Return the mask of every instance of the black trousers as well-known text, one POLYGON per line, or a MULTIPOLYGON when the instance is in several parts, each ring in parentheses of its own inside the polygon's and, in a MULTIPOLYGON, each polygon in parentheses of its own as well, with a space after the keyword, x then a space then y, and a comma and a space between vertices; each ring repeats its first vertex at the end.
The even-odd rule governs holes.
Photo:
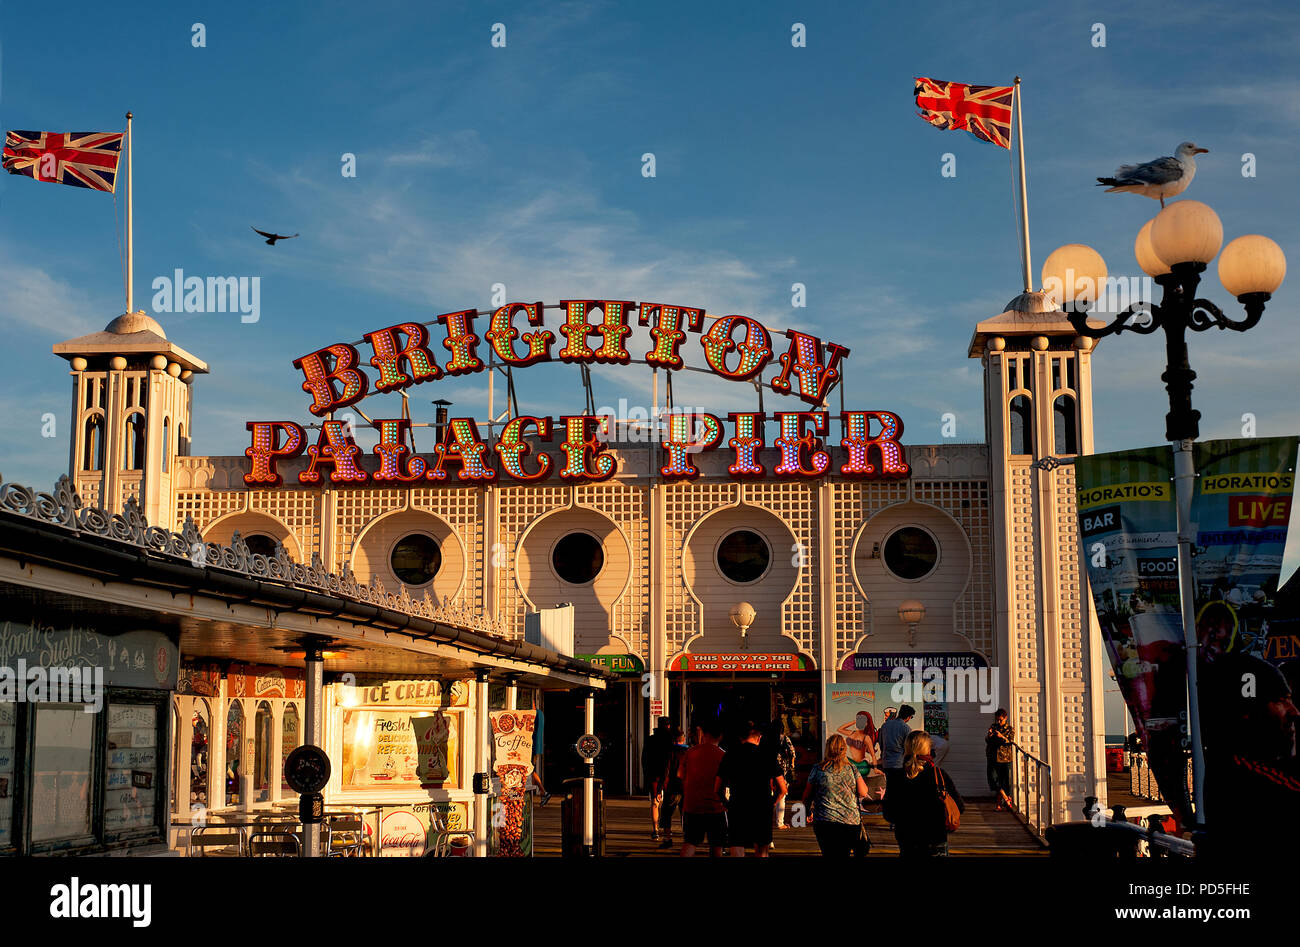
POLYGON ((860 841, 861 835, 861 825, 815 820, 813 824, 814 832, 823 856, 829 858, 847 858, 851 855, 865 856, 866 852, 860 841))

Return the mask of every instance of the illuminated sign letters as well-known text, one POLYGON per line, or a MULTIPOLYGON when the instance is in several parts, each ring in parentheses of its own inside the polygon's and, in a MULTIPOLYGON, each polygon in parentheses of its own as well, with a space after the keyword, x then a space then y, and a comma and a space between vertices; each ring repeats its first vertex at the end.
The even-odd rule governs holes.
MULTIPOLYGON (((758 377, 774 362, 779 368, 766 384, 772 391, 804 400, 813 410, 775 411, 770 417, 778 429, 770 444, 779 453, 769 474, 778 479, 815 478, 835 473, 847 478, 889 479, 909 476, 901 440, 904 423, 888 411, 842 411, 839 417, 845 461, 835 467, 828 448, 830 417, 824 406, 826 397, 840 382, 848 348, 792 328, 785 331, 789 349, 779 355, 770 330, 752 316, 708 317, 702 308, 611 299, 564 299, 557 305, 514 302, 488 312, 465 310, 442 314, 427 323, 402 323, 363 334, 369 354, 348 343, 335 343, 295 359, 311 414, 323 419, 314 444, 302 426, 290 421, 250 421, 248 486, 276 487, 284 481, 277 465, 302 455, 310 460, 296 476, 301 484, 377 484, 386 486, 441 483, 537 482, 554 476, 568 483, 597 482, 613 476, 618 466, 601 435, 608 435, 604 416, 578 415, 552 418, 523 415, 507 420, 494 444, 484 441, 473 418, 449 418, 431 457, 414 455, 409 418, 376 419, 372 423, 379 436, 371 459, 355 441, 352 429, 331 415, 373 394, 393 393, 445 377, 478 373, 488 367, 478 348, 485 343, 499 364, 520 368, 541 362, 627 364, 634 360, 628 346, 633 311, 654 345, 638 362, 670 371, 683 370, 682 346, 691 334, 697 335, 709 370, 719 378, 759 385, 758 377), (546 308, 562 311, 558 334, 542 326, 546 308), (480 339, 474 320, 489 317, 480 339), (555 444, 555 452, 542 451, 540 444, 555 444), (366 364, 377 374, 372 384, 366 364)), ((675 412, 665 417, 658 474, 667 480, 699 477, 699 454, 724 450, 732 478, 764 478, 770 471, 758 459, 765 446, 767 412, 728 413, 727 422, 711 414, 675 412)))

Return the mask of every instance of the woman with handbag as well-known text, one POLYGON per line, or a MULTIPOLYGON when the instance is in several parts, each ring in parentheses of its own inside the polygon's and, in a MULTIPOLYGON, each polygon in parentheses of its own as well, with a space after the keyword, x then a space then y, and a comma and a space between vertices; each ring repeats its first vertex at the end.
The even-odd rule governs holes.
POLYGON ((868 797, 868 789, 857 768, 848 758, 848 745, 843 735, 834 734, 827 741, 825 758, 810 771, 803 799, 806 809, 811 801, 812 824, 822 854, 827 857, 844 858, 852 854, 858 857, 865 856, 870 849, 870 841, 862 824, 859 801, 868 797))
POLYGON ((958 827, 964 803, 950 776, 934 763, 932 756, 932 740, 925 731, 914 731, 906 738, 902 774, 889 787, 885 795, 883 810, 884 817, 893 824, 901 857, 923 857, 944 856, 948 855, 948 834, 958 827))

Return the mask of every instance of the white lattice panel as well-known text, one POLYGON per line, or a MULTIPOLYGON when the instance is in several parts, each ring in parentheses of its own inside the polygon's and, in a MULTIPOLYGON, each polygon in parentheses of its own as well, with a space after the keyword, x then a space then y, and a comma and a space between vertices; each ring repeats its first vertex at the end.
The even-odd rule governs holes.
POLYGON ((187 515, 192 517, 201 533, 214 521, 227 514, 244 511, 246 500, 248 512, 263 512, 283 522, 293 534, 305 561, 310 561, 312 552, 319 548, 321 499, 318 490, 282 489, 277 490, 177 491, 177 525, 182 524, 187 515))
MULTIPOLYGON (((765 508, 781 519, 793 533, 803 553, 803 561, 794 590, 784 604, 782 611, 782 632, 795 640, 802 651, 814 656, 820 667, 824 659, 819 648, 818 591, 817 575, 821 567, 818 556, 817 489, 815 484, 796 482, 757 482, 744 485, 744 502, 765 508)), ((771 554, 795 556, 796 550, 773 549, 771 554)))
POLYGON ((406 490, 388 489, 368 489, 360 490, 336 491, 335 496, 335 530, 330 562, 332 568, 339 569, 351 561, 357 538, 366 528, 381 516, 404 507, 406 490))
POLYGON ((1001 656, 994 655, 994 633, 992 555, 989 513, 989 488, 987 482, 963 480, 914 481, 914 495, 917 500, 937 506, 949 513, 963 528, 971 547, 971 577, 966 589, 956 603, 955 630, 971 642, 972 647, 995 660, 1001 656))
POLYGON ((497 585, 497 595, 499 602, 498 620, 518 639, 524 638, 524 624, 527 605, 515 577, 519 539, 531 524, 552 511, 567 506, 572 495, 572 488, 562 485, 507 487, 498 489, 499 517, 499 533, 496 542, 501 545, 493 553, 495 560, 493 567, 499 568, 498 575, 504 577, 497 585))
POLYGON ((428 512, 446 521, 459 536, 464 546, 467 559, 465 592, 462 597, 465 604, 479 611, 488 610, 483 594, 484 586, 484 570, 491 567, 492 551, 485 532, 486 512, 486 493, 480 488, 445 488, 431 487, 410 491, 410 508, 428 512))
POLYGON ((864 522, 886 507, 907 500, 907 483, 899 481, 870 482, 837 481, 832 484, 832 562, 834 598, 832 605, 832 616, 836 654, 834 660, 837 667, 844 656, 855 650, 859 639, 871 630, 871 604, 864 599, 853 578, 853 541, 864 522))
POLYGON ((577 504, 600 512, 616 524, 627 539, 631 556, 631 570, 627 589, 615 603, 612 616, 612 631, 628 642, 631 651, 649 661, 649 640, 646 630, 650 578, 648 533, 649 509, 648 493, 644 487, 615 482, 578 486, 575 491, 577 504))
POLYGON ((687 641, 702 630, 702 617, 699 604, 687 589, 683 569, 685 539, 692 526, 710 512, 737 501, 739 485, 732 483, 698 482, 694 484, 680 483, 668 484, 658 488, 662 491, 665 523, 663 576, 664 622, 666 642, 665 654, 670 656, 682 650, 687 641))

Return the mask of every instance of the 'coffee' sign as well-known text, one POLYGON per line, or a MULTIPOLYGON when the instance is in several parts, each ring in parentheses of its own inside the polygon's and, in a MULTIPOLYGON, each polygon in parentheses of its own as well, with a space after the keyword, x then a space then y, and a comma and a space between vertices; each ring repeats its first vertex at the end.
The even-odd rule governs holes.
MULTIPOLYGON (((376 419, 372 423, 379 436, 373 464, 367 466, 349 428, 331 414, 366 398, 373 386, 356 345, 337 343, 295 359, 312 414, 324 418, 316 444, 308 445, 304 427, 291 421, 249 421, 251 470, 243 478, 249 486, 276 486, 284 482, 277 464, 306 453, 311 463, 297 475, 300 483, 411 485, 447 482, 453 473, 460 482, 487 483, 504 477, 517 482, 535 482, 557 476, 565 483, 597 482, 613 476, 617 465, 600 436, 608 427, 604 417, 584 414, 557 418, 522 415, 507 420, 495 444, 485 443, 473 418, 450 418, 430 461, 415 454, 410 443, 410 418, 376 419), (558 443, 560 455, 537 449, 527 441, 558 443)), ((475 331, 476 309, 438 315, 448 359, 440 363, 424 323, 405 323, 366 333, 376 393, 391 393, 443 377, 478 373, 488 366, 477 352, 485 340, 499 364, 519 368, 546 361, 629 364, 633 359, 625 344, 633 311, 655 344, 640 362, 672 372, 684 368, 680 348, 691 333, 698 334, 709 369, 721 379, 753 383, 775 356, 771 333, 758 319, 739 315, 715 316, 706 331, 704 310, 685 306, 604 299, 562 300, 558 306, 513 302, 491 312, 482 340, 475 331), (541 326, 546 308, 562 309, 564 345, 556 349, 556 335, 541 326), (521 333, 521 322, 536 329, 521 333)), ((770 471, 758 459, 766 444, 766 411, 728 413, 732 437, 725 438, 723 419, 707 412, 670 413, 664 421, 662 478, 691 480, 701 475, 692 455, 726 446, 731 452, 728 474, 735 478, 765 478, 770 471)), ((840 476, 865 479, 901 478, 910 473, 901 444, 902 420, 888 411, 841 411, 843 462, 837 469, 840 476)), ((781 367, 766 385, 779 394, 794 395, 818 409, 842 378, 840 365, 850 350, 798 330, 787 329, 788 350, 776 359, 781 367)), ((778 434, 771 444, 780 454, 770 473, 776 478, 815 478, 834 472, 826 444, 830 421, 826 410, 773 411, 778 434)))

